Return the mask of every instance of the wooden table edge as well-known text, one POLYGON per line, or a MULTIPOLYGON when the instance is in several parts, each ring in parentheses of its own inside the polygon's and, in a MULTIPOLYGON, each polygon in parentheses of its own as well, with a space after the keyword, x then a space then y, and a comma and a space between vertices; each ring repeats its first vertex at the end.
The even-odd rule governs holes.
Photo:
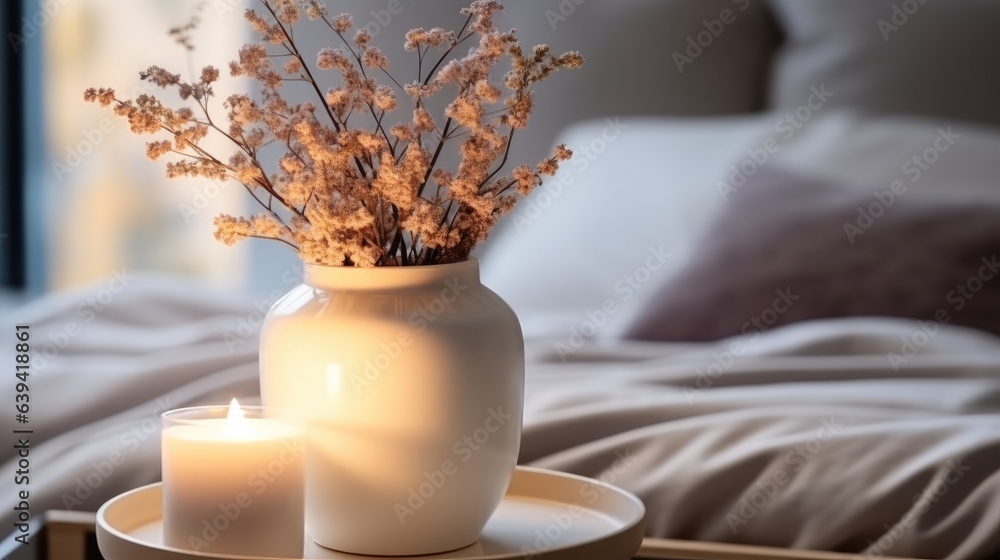
MULTIPOLYGON (((678 559, 689 560, 867 560, 870 558, 862 554, 851 554, 817 551, 788 549, 756 546, 651 538, 645 538, 635 558, 653 560, 674 560, 678 559)), ((878 560, 919 560, 911 558, 898 558, 879 555, 878 560)))

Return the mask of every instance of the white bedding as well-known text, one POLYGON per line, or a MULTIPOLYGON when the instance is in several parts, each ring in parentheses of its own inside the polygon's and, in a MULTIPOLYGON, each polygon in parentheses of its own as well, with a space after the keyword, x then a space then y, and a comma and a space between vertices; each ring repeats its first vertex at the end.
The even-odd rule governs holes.
POLYGON ((550 184, 537 190, 508 216, 486 246, 482 267, 484 282, 508 301, 525 320, 525 334, 545 334, 554 327, 564 333, 585 323, 585 311, 599 309, 609 297, 620 306, 596 331, 595 338, 617 338, 647 299, 689 261, 700 237, 726 207, 726 185, 733 186, 732 172, 755 156, 763 164, 749 163, 747 169, 784 170, 804 179, 853 185, 871 192, 888 189, 893 180, 903 179, 907 186, 905 198, 924 196, 973 197, 979 200, 1000 201, 1000 128, 944 120, 900 117, 876 117, 846 110, 821 108, 793 128, 785 113, 694 119, 614 119, 580 123, 560 136, 577 154, 550 184), (945 152, 936 153, 914 181, 911 169, 917 168, 911 159, 933 146, 943 129, 957 136, 945 152), (629 292, 619 283, 645 266, 652 249, 671 255, 629 292), (767 145, 773 153, 762 153, 767 145))
MULTIPOLYGON (((648 506, 648 534, 655 536, 956 559, 986 558, 1000 546, 1000 339, 955 328, 942 328, 896 373, 886 354, 901 351, 904 339, 926 342, 913 322, 874 319, 806 323, 741 341, 744 349, 730 360, 733 340, 706 345, 607 343, 578 350, 563 363, 551 339, 530 340, 522 462, 607 479, 638 494, 648 506)), ((168 408, 223 402, 234 396, 252 402, 257 390, 256 342, 252 333, 234 346, 232 336, 259 314, 240 300, 170 279, 138 278, 32 377, 32 507, 36 512, 51 508, 92 510, 117 493, 159 479, 156 415, 168 408)), ((43 300, 13 315, 31 326, 40 350, 70 322, 82 323, 78 309, 88 292, 43 300)), ((13 471, 12 448, 3 448, 4 472, 13 471)), ((2 478, 0 493, 14 495, 13 477, 2 478)), ((4 402, 11 402, 9 385, 4 385, 4 402)))

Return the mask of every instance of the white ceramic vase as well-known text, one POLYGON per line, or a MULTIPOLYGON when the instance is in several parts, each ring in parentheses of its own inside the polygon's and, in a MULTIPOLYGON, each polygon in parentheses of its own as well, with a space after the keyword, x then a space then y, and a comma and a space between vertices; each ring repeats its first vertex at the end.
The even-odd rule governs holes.
POLYGON ((311 538, 321 546, 354 554, 392 556, 434 554, 473 545, 505 493, 515 467, 520 442, 524 383, 524 345, 519 322, 507 303, 480 283, 477 260, 445 265, 367 269, 305 265, 304 282, 278 301, 268 314, 261 333, 260 374, 263 405, 296 411, 307 423, 306 526, 311 538))

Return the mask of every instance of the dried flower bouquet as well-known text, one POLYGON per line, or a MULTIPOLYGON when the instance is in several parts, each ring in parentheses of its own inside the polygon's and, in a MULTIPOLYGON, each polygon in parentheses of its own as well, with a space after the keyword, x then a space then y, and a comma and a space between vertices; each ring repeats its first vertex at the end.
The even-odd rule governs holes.
POLYGON ((275 239, 292 246, 306 263, 360 267, 440 264, 463 261, 503 215, 573 155, 564 145, 537 165, 506 168, 515 131, 525 128, 534 108, 532 87, 559 69, 580 67, 584 61, 577 51, 554 56, 545 44, 524 52, 514 31, 500 32, 493 23, 502 3, 492 0, 477 0, 461 12, 468 17, 460 31, 413 29, 406 34, 405 50, 416 53, 416 80, 400 81, 389 73, 388 60, 364 27, 352 33, 353 21, 346 13, 331 18, 321 0, 260 0, 264 11, 247 10, 245 16, 263 41, 244 46, 229 67, 231 76, 252 78, 262 86, 258 99, 246 94, 231 95, 225 100, 226 124, 210 113, 210 101, 221 72, 209 65, 192 84, 156 65, 139 74, 143 80, 175 92, 191 106, 172 110, 151 94, 121 101, 110 88, 87 89, 84 100, 114 107, 114 113, 127 119, 134 134, 161 134, 168 138, 146 143, 149 158, 169 157, 167 177, 199 177, 240 182, 265 211, 250 218, 223 215, 216 217, 216 239, 228 245, 247 238, 275 239), (295 41, 294 28, 304 17, 327 26, 343 47, 321 49, 311 65, 295 41), (292 105, 282 93, 289 82, 302 82, 317 101, 292 105), (215 155, 201 145, 204 138, 219 134, 235 147, 232 155, 215 155), (428 100, 446 92, 453 97, 439 120, 428 110, 428 100), (459 163, 454 171, 443 168, 441 156, 446 147, 457 147, 459 163), (505 59, 512 64, 499 86, 491 80, 492 70, 505 59), (328 71, 339 75, 336 86, 324 88, 328 71), (405 97, 413 115, 396 116, 405 97), (471 46, 464 57, 452 57, 464 43, 471 46))

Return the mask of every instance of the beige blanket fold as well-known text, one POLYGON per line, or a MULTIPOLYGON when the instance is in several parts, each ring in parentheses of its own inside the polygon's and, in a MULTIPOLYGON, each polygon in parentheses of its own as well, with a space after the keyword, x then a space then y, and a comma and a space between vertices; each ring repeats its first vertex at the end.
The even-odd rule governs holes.
MULTIPOLYGON (((870 318, 803 323, 749 337, 704 344, 593 343, 562 359, 554 338, 529 340, 522 463, 600 478, 636 493, 647 504, 649 536, 854 552, 866 557, 905 556, 963 560, 986 559, 1000 554, 1000 339, 969 330, 904 321, 870 318)), ((245 300, 172 279, 139 277, 97 313, 81 313, 81 306, 96 290, 46 298, 14 312, 2 322, 9 333, 15 323, 30 324, 36 357, 31 379, 31 500, 33 513, 53 509, 94 510, 115 494, 159 479, 159 413, 178 407, 225 402, 235 396, 248 403, 258 399, 256 325, 260 314, 245 300)), ((17 468, 13 448, 6 445, 0 453, 8 475, 17 468)), ((0 495, 15 496, 14 476, 0 478, 0 495)), ((13 403, 12 384, 4 383, 2 402, 13 403)), ((12 363, 9 345, 3 345, 2 363, 12 363)), ((9 528, 14 517, 6 511, 2 522, 9 528)))

